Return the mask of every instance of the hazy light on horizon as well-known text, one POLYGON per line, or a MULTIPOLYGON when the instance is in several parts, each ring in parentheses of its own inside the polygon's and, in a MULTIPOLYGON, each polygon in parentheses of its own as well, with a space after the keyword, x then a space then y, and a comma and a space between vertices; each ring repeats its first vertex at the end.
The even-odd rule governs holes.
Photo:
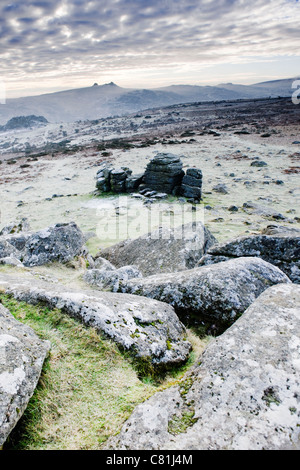
POLYGON ((41 94, 111 82, 126 88, 156 88, 175 84, 214 85, 224 82, 249 84, 276 79, 300 76, 299 28, 300 8, 299 0, 254 0, 250 3, 243 0, 54 0, 16 0, 10 4, 0 5, 1 63, 1 80, 6 84, 7 98, 41 94))

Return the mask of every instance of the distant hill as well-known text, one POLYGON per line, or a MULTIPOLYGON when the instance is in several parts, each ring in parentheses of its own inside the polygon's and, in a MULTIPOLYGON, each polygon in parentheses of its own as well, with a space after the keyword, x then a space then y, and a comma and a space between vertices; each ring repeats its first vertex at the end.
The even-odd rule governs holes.
POLYGON ((292 84, 295 79, 284 79, 248 85, 242 85, 229 83, 212 86, 175 85, 153 89, 135 89, 118 87, 114 82, 102 85, 94 84, 90 87, 68 90, 59 92, 13 99, 8 99, 6 104, 0 104, 0 124, 4 124, 10 119, 18 116, 31 115, 43 116, 50 122, 73 122, 78 120, 95 119, 117 115, 122 115, 151 108, 190 102, 205 101, 215 101, 239 99, 274 97, 281 96, 287 97, 293 94, 292 84))
POLYGON ((4 131, 23 128, 29 128, 47 124, 48 123, 47 119, 42 116, 28 115, 30 116, 19 116, 11 118, 4 126, 0 126, 0 131, 4 131))

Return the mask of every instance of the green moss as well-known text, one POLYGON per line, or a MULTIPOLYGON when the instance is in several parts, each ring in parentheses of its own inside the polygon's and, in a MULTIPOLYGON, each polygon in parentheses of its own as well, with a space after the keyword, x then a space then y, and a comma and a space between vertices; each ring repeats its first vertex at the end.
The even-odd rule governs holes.
POLYGON ((198 419, 194 417, 195 413, 194 410, 188 410, 183 412, 180 416, 174 415, 168 423, 168 432, 173 435, 177 435, 184 432, 190 427, 194 425, 197 421, 198 419))

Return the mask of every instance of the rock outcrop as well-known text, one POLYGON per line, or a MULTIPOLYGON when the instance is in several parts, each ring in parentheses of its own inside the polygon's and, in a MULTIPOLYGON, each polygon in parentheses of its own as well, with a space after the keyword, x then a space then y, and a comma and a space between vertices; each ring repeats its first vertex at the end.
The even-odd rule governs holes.
POLYGON ((18 321, 11 315, 9 311, 0 304, 0 447, 2 446, 13 429, 23 414, 34 391, 38 382, 44 361, 50 349, 50 342, 41 340, 30 327, 26 326, 18 321))
POLYGON ((172 229, 163 228, 153 231, 136 239, 131 239, 120 242, 112 246, 102 250, 96 257, 100 256, 105 258, 118 268, 127 265, 135 265, 141 272, 145 276, 160 273, 180 271, 195 267, 197 263, 206 252, 208 248, 216 243, 216 239, 208 229, 200 222, 192 222, 172 229))
POLYGON ((278 267, 295 283, 300 283, 300 230, 293 229, 293 230, 283 227, 269 226, 261 234, 255 235, 250 235, 242 236, 224 243, 210 247, 207 251, 207 254, 199 261, 199 265, 206 265, 229 259, 240 257, 253 256, 259 257, 278 267))
POLYGON ((0 289, 12 295, 18 300, 34 304, 42 302, 52 308, 59 308, 65 313, 79 320, 88 326, 92 326, 100 333, 105 335, 130 352, 137 362, 142 363, 148 367, 163 369, 176 364, 181 364, 187 360, 192 346, 186 339, 186 331, 184 326, 179 320, 173 308, 165 303, 154 300, 126 294, 103 292, 90 289, 71 289, 59 283, 53 284, 37 280, 29 273, 25 273, 20 277, 0 274, 0 289))
POLYGON ((166 192, 168 194, 178 194, 184 174, 182 162, 178 156, 172 154, 158 153, 147 165, 144 175, 144 182, 146 186, 154 190, 166 192))
POLYGON ((279 283, 290 283, 289 278, 275 266, 259 258, 251 257, 245 257, 174 273, 153 275, 148 277, 120 282, 120 291, 161 300, 173 306, 183 322, 194 319, 204 322, 210 329, 214 328, 216 332, 223 331, 235 321, 263 291, 272 285, 279 283))
POLYGON ((132 171, 128 168, 114 168, 104 167, 99 169, 96 176, 96 187, 101 192, 128 193, 133 193, 138 190, 141 194, 150 193, 152 198, 161 198, 162 194, 180 195, 186 197, 192 202, 200 202, 202 191, 202 174, 201 170, 194 168, 187 169, 186 174, 183 170, 183 164, 179 156, 169 153, 158 153, 147 165, 144 173, 135 175, 132 175, 132 171))
POLYGON ((282 284, 271 287, 261 294, 239 319, 222 335, 211 341, 196 365, 179 385, 158 393, 137 407, 118 435, 109 441, 105 448, 117 450, 267 450, 300 450, 300 402, 299 391, 300 363, 299 358, 300 314, 300 286, 293 284, 282 284))

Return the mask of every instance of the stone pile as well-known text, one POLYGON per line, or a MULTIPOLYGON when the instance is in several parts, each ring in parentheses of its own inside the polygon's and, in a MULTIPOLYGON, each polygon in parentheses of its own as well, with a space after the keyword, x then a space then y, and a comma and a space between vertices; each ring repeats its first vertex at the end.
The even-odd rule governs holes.
POLYGON ((126 193, 133 193, 137 192, 146 197, 153 199, 159 199, 170 194, 186 197, 191 202, 200 202, 201 198, 202 182, 202 172, 200 169, 192 168, 187 169, 186 174, 183 169, 183 164, 179 156, 168 153, 158 153, 148 164, 143 174, 132 175, 132 170, 124 167, 115 169, 105 167, 98 170, 96 178, 96 187, 101 192, 126 193))

